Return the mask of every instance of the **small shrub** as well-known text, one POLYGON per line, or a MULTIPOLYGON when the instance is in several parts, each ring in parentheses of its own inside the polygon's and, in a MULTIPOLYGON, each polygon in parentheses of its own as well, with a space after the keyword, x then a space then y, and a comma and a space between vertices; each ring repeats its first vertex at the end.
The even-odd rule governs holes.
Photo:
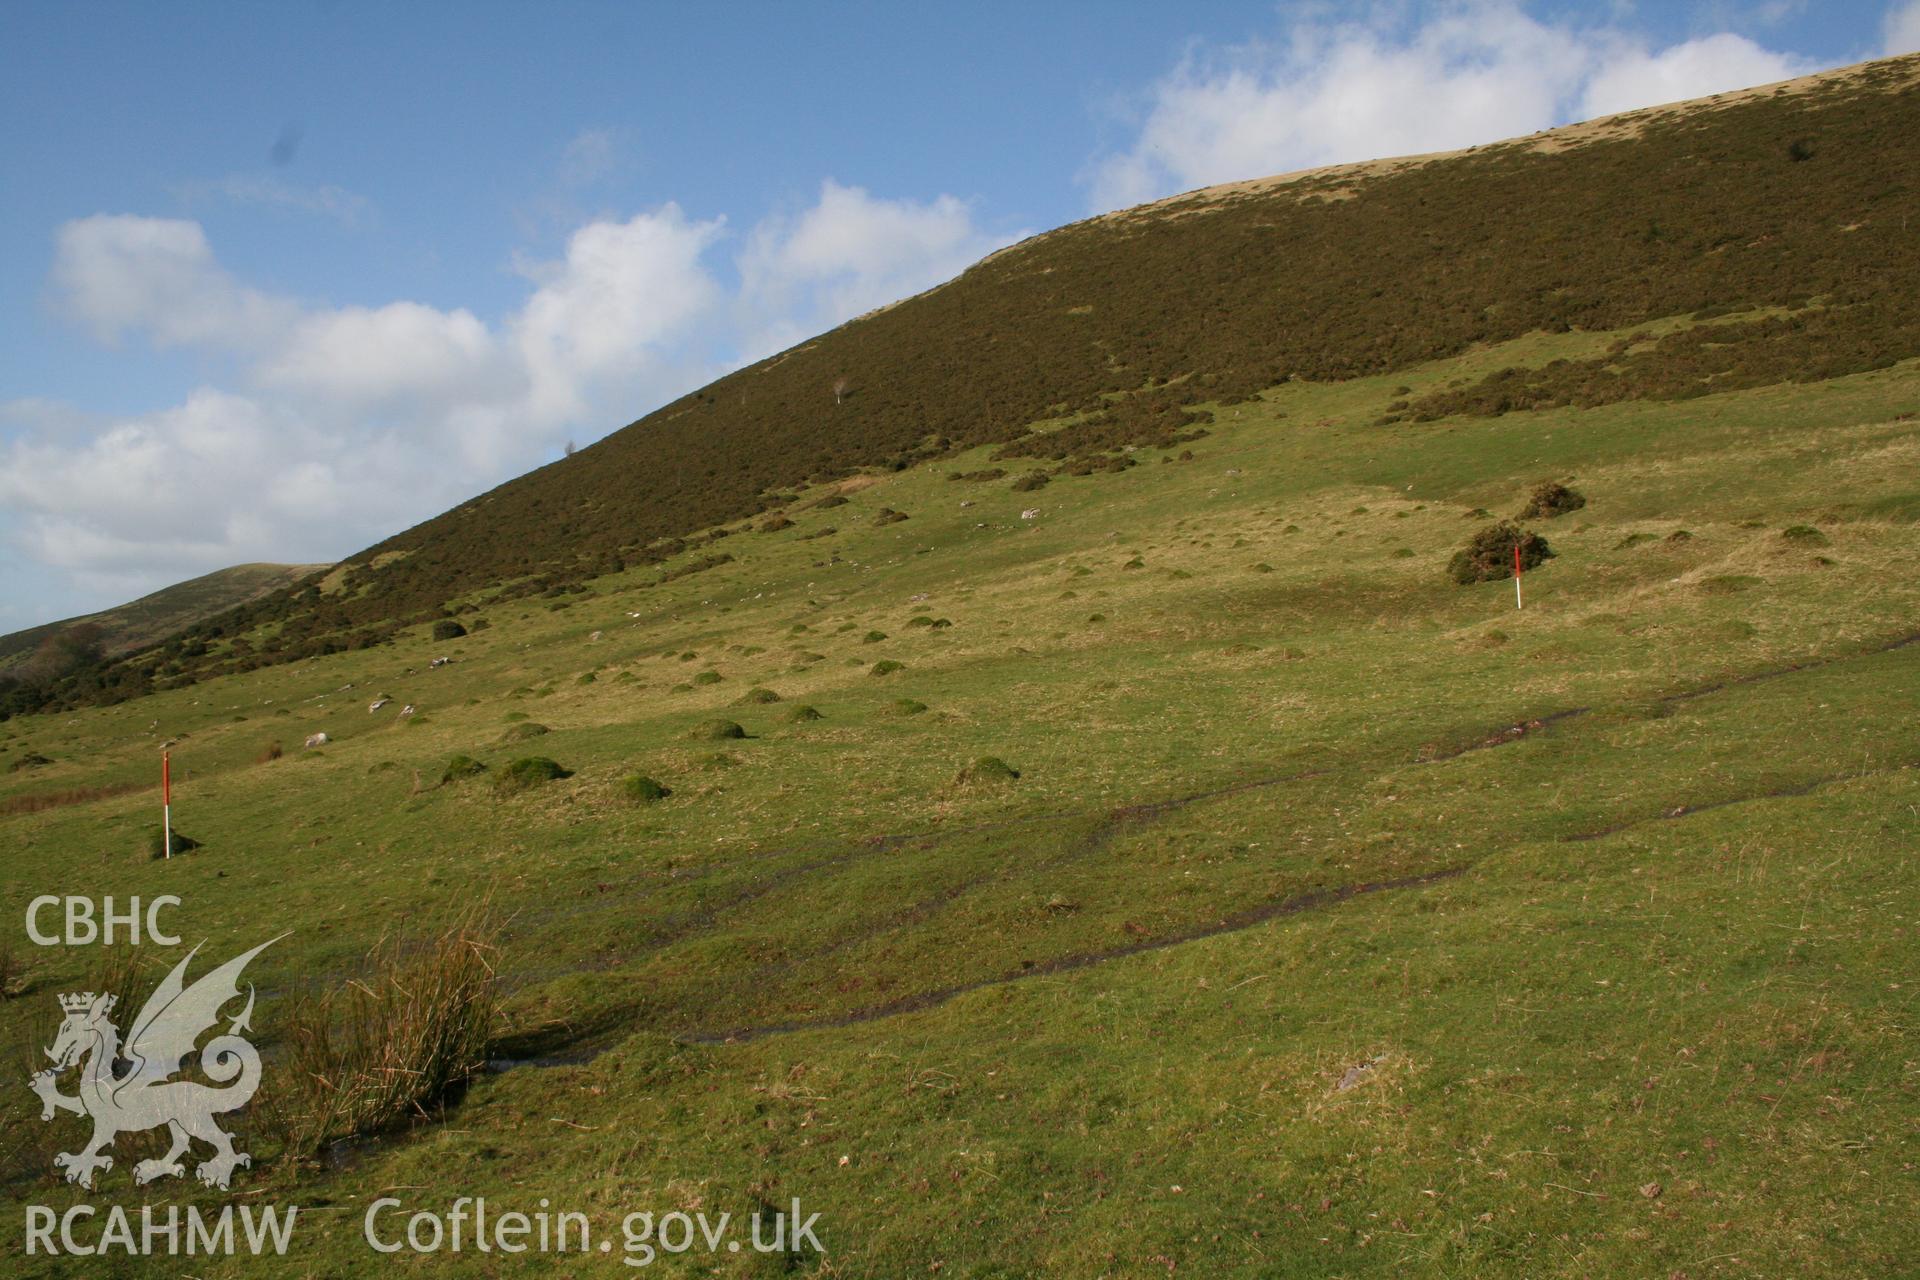
POLYGON ((594 671, 585 672, 578 676, 575 682, 578 685, 589 685, 597 682, 597 675, 594 671))
POLYGON ((536 756, 517 759, 503 768, 495 777, 495 790, 501 794, 511 794, 530 789, 552 781, 570 777, 572 773, 550 758, 536 756))
POLYGON ((985 482, 1003 478, 1007 473, 1003 468, 990 468, 976 471, 949 473, 949 481, 985 482))
POLYGON ((883 507, 870 523, 875 527, 881 527, 905 521, 909 518, 906 514, 889 508, 883 507))
POLYGON ((629 802, 641 804, 653 803, 666 798, 672 794, 671 790, 653 778, 642 774, 634 774, 626 777, 621 784, 622 793, 629 802))
MULTIPOLYGON (((157 860, 166 857, 166 838, 164 824, 155 823, 144 827, 141 838, 141 852, 149 859, 157 860)), ((174 857, 201 848, 202 843, 174 828, 171 834, 171 849, 174 857)))
POLYGON ((724 740, 745 739, 747 735, 743 727, 736 722, 728 720, 713 720, 701 724, 692 731, 690 736, 697 740, 713 741, 724 740))
POLYGON ((740 762, 738 758, 726 752, 711 752, 694 757, 693 764, 697 767, 708 772, 736 767, 740 762))
POLYGON ((269 744, 255 756, 255 764, 265 764, 282 758, 284 754, 283 745, 276 741, 269 744))
POLYGON ((725 678, 718 672, 710 669, 699 673, 693 677, 692 683, 697 686, 707 686, 719 683, 725 678))
POLYGON ((9 773, 47 766, 53 764, 53 760, 37 752, 29 752, 13 762, 9 767, 9 773))
POLYGON ((447 641, 463 637, 468 634, 466 627, 456 620, 450 619, 442 619, 434 624, 432 631, 432 638, 437 641, 447 641))
POLYGON ((1684 529, 1676 529, 1666 537, 1665 542, 1671 545, 1681 544, 1691 541, 1695 536, 1689 531, 1684 529))
POLYGON ((497 741, 499 745, 508 745, 532 739, 550 733, 549 727, 536 722, 523 722, 515 724, 500 735, 497 741))
POLYGON ((883 659, 873 664, 869 672, 871 676, 886 676, 905 669, 905 663, 890 659, 883 659))
POLYGON ((485 764, 465 754, 456 754, 449 761, 440 779, 443 785, 452 783, 484 773, 487 768, 485 764))
POLYGON ((783 515, 777 515, 763 523, 760 527, 760 533, 775 533, 794 527, 795 522, 783 515))
POLYGON ((824 718, 821 712, 810 705, 803 704, 791 708, 787 713, 785 718, 788 723, 806 723, 820 720, 824 718))
POLYGON ((775 691, 762 687, 754 687, 741 696, 737 701, 740 705, 764 705, 781 702, 781 696, 775 691))
POLYGON ((867 644, 882 642, 888 638, 887 633, 877 630, 869 630, 862 639, 862 643, 867 644))
POLYGON ((1531 569, 1551 557, 1552 553, 1544 539, 1508 522, 1502 522, 1479 530, 1465 548, 1455 554, 1447 571, 1454 582, 1461 585, 1512 578, 1514 571, 1514 550, 1519 547, 1521 564, 1524 569, 1531 569))
POLYGON ((910 698, 902 698, 894 701, 890 704, 888 709, 891 714, 904 717, 916 715, 926 712, 928 708, 927 704, 910 698))
POLYGON ((1011 491, 1023 493, 1037 491, 1050 483, 1050 477, 1044 472, 1035 470, 1028 473, 1016 480, 1010 487, 1011 491))
POLYGON ((1586 504, 1586 497, 1558 482, 1544 481, 1535 487, 1526 505, 1519 514, 1518 519, 1552 518, 1583 508, 1586 504))
POLYGON ((1800 546, 1824 546, 1829 544, 1829 539, 1822 531, 1812 526, 1803 524, 1788 527, 1782 530, 1781 536, 1785 541, 1800 546))
POLYGON ((987 756, 979 758, 961 770, 956 777, 956 783, 963 786, 1000 784, 1017 779, 1022 775, 999 757, 987 756))
POLYGON ((838 493, 825 496, 809 504, 810 509, 824 510, 849 504, 849 499, 838 493))

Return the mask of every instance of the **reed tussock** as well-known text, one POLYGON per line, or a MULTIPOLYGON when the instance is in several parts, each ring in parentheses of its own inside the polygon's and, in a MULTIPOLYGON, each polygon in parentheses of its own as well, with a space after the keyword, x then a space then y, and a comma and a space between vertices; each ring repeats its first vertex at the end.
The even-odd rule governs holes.
POLYGON ((431 1114, 481 1069, 498 1014, 497 962, 499 925, 487 903, 466 913, 425 946, 384 941, 371 952, 368 975, 320 997, 297 1003, 281 1017, 283 1064, 270 1076, 279 1082, 267 1108, 290 1157, 304 1158, 337 1140, 387 1131, 431 1114))

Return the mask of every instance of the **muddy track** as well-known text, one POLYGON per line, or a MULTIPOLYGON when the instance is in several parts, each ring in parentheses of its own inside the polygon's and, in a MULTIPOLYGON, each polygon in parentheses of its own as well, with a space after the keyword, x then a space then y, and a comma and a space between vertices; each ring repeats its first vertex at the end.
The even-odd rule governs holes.
POLYGON ((1655 700, 1660 704, 1670 705, 1689 701, 1738 687, 1764 682, 1861 658, 1874 656, 1902 649, 1920 643, 1920 630, 1873 645, 1841 654, 1811 658, 1805 661, 1726 678, 1663 696, 1655 700))
MULTIPOLYGON (((910 845, 932 850, 951 838, 1066 822, 1093 816, 1083 810, 1061 810, 924 831, 814 841, 755 852, 735 860, 660 872, 643 872, 601 885, 603 897, 559 904, 524 918, 527 922, 632 908, 632 899, 611 889, 644 883, 685 882, 809 852, 835 852, 779 870, 708 903, 652 922, 634 944, 561 969, 524 971, 514 977, 514 990, 566 973, 610 970, 714 928, 724 915, 759 900, 805 876, 827 872, 910 845)), ((1024 871, 1042 870, 1091 857, 1128 829, 1144 826, 1191 805, 1330 774, 1332 767, 1243 780, 1107 811, 1068 852, 1041 864, 1026 864, 1024 871)), ((754 972, 766 977, 839 953, 877 937, 925 922, 981 887, 1004 878, 1004 872, 989 872, 938 892, 813 953, 762 965, 754 972)), ((1766 669, 1663 695, 1655 703, 1671 705, 1920 644, 1920 631, 1860 649, 1766 669)), ((1411 765, 1441 764, 1475 753, 1521 742, 1540 732, 1591 713, 1587 705, 1550 711, 1476 734, 1455 746, 1418 749, 1411 765)), ((1670 820, 1707 809, 1769 797, 1758 795, 1674 810, 1564 837, 1562 841, 1591 841, 1645 822, 1670 820)), ((1834 776, 1769 795, 1797 795, 1844 778, 1834 776)))
POLYGON ((1454 867, 1420 875, 1320 890, 1264 904, 1226 916, 1215 923, 1099 951, 1075 953, 1032 964, 1017 971, 924 992, 820 1019, 740 1027, 722 1031, 685 1033, 675 1038, 690 1044, 719 1044, 742 1043, 805 1030, 844 1028, 935 1007, 972 992, 1088 968, 1112 961, 1250 929, 1273 920, 1326 908, 1355 897, 1394 890, 1423 887, 1462 875, 1467 867, 1454 867))
POLYGON ((1904 761, 1889 766, 1828 775, 1747 794, 1693 804, 1683 804, 1659 813, 1625 820, 1592 830, 1559 837, 1563 843, 1589 842, 1653 823, 1675 821, 1695 815, 1766 800, 1801 797, 1828 786, 1869 778, 1885 776, 1920 767, 1920 761, 1904 761))

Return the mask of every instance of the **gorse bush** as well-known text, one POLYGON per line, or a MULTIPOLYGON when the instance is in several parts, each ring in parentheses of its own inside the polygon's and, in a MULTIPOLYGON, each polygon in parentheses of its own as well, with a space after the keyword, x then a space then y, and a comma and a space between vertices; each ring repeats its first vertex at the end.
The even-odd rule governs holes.
POLYGON ((1528 571, 1552 557, 1546 540, 1507 521, 1479 529, 1464 549, 1455 554, 1448 566, 1449 575, 1455 583, 1463 585, 1512 578, 1514 571, 1515 548, 1519 547, 1521 567, 1528 571))
POLYGON ((1524 519, 1551 518, 1583 508, 1586 504, 1586 497, 1558 482, 1547 481, 1537 485, 1517 518, 1524 519))

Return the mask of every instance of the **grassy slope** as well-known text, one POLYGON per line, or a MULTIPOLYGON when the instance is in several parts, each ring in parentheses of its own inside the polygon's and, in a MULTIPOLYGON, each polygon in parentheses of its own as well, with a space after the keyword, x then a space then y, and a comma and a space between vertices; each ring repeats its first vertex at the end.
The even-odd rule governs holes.
MULTIPOLYGON (((146 780, 161 737, 177 737, 179 824, 208 847, 166 867, 129 853, 151 797, 126 797, 6 818, 0 905, 15 918, 35 892, 181 893, 187 934, 218 954, 294 928, 258 965, 268 1042, 277 998, 347 975, 378 934, 420 932, 488 885, 518 911, 505 961, 515 1023, 502 1054, 591 1060, 483 1078, 447 1120, 269 1192, 309 1207, 290 1274, 370 1273, 359 1206, 388 1186, 423 1205, 483 1193, 497 1206, 581 1205, 610 1233, 628 1208, 747 1210, 794 1195, 822 1214, 833 1274, 1298 1274, 1876 1274, 1915 1257, 1912 876, 1920 781, 1910 713, 1920 676, 1912 503, 1920 365, 1690 401, 1371 426, 1403 383, 1419 394, 1505 367, 1602 352, 1614 334, 1537 335, 1385 378, 1287 386, 1221 413, 1196 457, 1019 492, 942 475, 985 466, 984 451, 886 478, 783 532, 730 539, 737 562, 652 588, 653 569, 597 581, 592 596, 490 607, 488 631, 259 671, 117 707, 0 724, 0 761, 36 750, 55 764, 0 776, 0 796, 146 780), (1514 612, 1509 583, 1455 589, 1441 571, 1482 507, 1506 515, 1542 477, 1572 477, 1591 505, 1544 527, 1558 552, 1514 612), (576 776, 509 801, 473 782, 409 794, 458 750, 499 765, 535 749, 576 776), (638 768, 676 792, 644 809, 620 802, 617 780, 638 768), (956 772, 990 753, 1023 771, 1017 783, 962 786, 956 772), (319 729, 336 745, 252 766, 261 746, 319 729), (687 731, 718 714, 742 721, 750 740, 696 743, 687 731), (495 745, 519 714, 553 729, 529 748, 495 745), (424 708, 411 725, 365 709, 378 691, 424 708), (1793 543, 1781 530, 1811 522, 1828 545, 1793 543), (734 705, 755 684, 786 701, 734 705)), ((16 1088, 0 1103, 16 1198, 62 1204, 46 1159, 76 1136, 16 1088)), ((92 957, 50 951, 0 1021, 23 1053, 51 1033, 51 994, 93 981, 92 957)), ((536 1274, 539 1260, 493 1257, 476 1274, 536 1274)), ((131 1201, 124 1161, 95 1198, 131 1201)))
POLYGON ((174 585, 114 608, 0 636, 0 673, 28 658, 44 637, 81 624, 94 624, 103 628, 103 646, 110 656, 135 650, 239 605, 259 598, 310 575, 326 566, 253 563, 235 566, 174 585))

